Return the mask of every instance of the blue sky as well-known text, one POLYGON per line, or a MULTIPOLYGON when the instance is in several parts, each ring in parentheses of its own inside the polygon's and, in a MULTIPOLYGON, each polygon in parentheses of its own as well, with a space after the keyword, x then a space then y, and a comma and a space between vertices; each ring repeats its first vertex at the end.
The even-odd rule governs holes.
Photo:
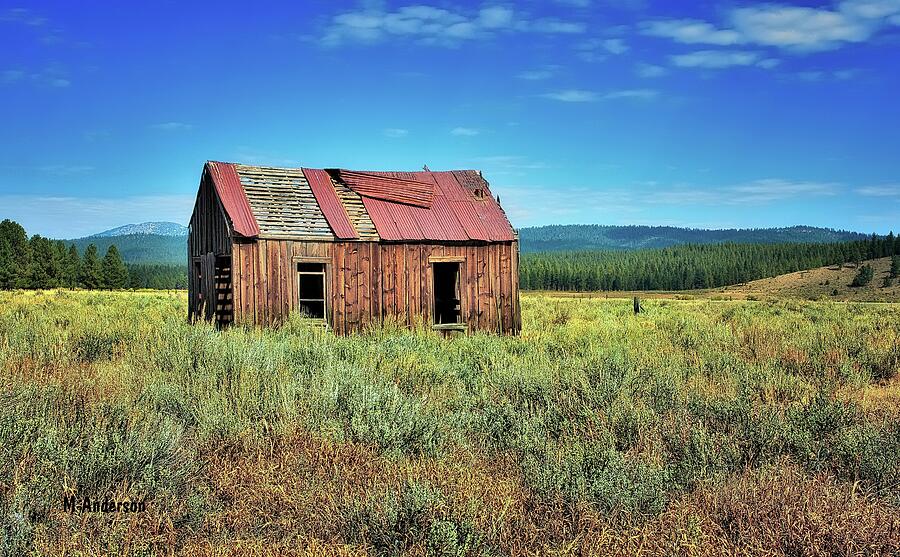
POLYGON ((655 2, 636 0, 563 0, 539 2, 264 2, 96 2, 2 2, 0 19, 0 217, 18 219, 31 232, 57 237, 80 236, 125 223, 152 220, 188 221, 203 162, 209 159, 273 165, 373 169, 482 169, 516 227, 559 223, 656 224, 713 228, 812 225, 885 233, 900 226, 900 0, 773 3, 735 2, 655 2))

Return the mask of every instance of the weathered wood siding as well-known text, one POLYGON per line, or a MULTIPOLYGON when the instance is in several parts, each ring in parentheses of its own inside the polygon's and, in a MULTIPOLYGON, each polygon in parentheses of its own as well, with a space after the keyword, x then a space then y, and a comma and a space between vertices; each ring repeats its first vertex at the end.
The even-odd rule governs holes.
POLYGON ((517 333, 521 327, 518 276, 518 242, 495 243, 482 245, 450 245, 418 243, 332 242, 313 242, 262 239, 255 241, 235 242, 233 248, 234 320, 238 323, 279 324, 299 307, 296 270, 296 263, 301 261, 324 262, 326 266, 328 288, 326 306, 327 319, 337 333, 357 331, 376 319, 394 318, 407 325, 432 322, 432 297, 433 283, 431 262, 435 257, 459 261, 463 319, 471 330, 517 333))
MULTIPOLYGON (((204 174, 189 224, 188 243, 188 268, 189 278, 188 283, 189 317, 193 318, 199 316, 201 309, 198 305, 198 293, 203 292, 208 300, 217 295, 213 277, 216 273, 215 257, 231 255, 232 249, 232 239, 223 209, 208 174, 204 174), (194 265, 199 263, 207 280, 198 280, 194 265)), ((203 307, 203 317, 209 318, 213 316, 214 306, 203 307)))

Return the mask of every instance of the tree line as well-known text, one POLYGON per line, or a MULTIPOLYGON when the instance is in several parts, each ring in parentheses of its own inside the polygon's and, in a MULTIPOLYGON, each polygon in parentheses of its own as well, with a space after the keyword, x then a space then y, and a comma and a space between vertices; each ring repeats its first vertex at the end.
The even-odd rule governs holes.
POLYGON ((886 236, 872 236, 865 240, 830 243, 741 244, 733 243, 674 246, 667 248, 630 251, 596 250, 528 253, 522 254, 520 264, 520 283, 522 289, 583 291, 600 290, 685 290, 719 287, 829 265, 852 263, 858 266, 864 260, 900 254, 900 239, 891 233, 886 236))
POLYGON ((187 284, 184 269, 160 265, 125 265, 116 245, 109 245, 102 259, 96 246, 90 243, 81 255, 76 245, 35 235, 28 237, 25 230, 20 224, 8 219, 0 222, 0 289, 38 289, 61 288, 110 289, 135 288, 175 288, 187 284))

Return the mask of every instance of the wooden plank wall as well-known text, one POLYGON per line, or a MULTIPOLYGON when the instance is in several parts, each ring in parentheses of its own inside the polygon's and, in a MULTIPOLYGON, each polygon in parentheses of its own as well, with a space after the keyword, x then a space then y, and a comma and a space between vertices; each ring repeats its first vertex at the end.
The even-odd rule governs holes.
POLYGON ((233 247, 233 270, 235 322, 279 325, 299 306, 295 270, 297 260, 323 261, 327 264, 327 280, 329 287, 327 306, 328 320, 336 332, 347 333, 359 330, 374 320, 393 317, 409 327, 420 320, 429 325, 432 319, 432 279, 429 257, 460 258, 464 318, 471 329, 515 334, 521 327, 518 276, 518 244, 514 242, 479 245, 456 245, 350 242, 312 242, 262 239, 257 241, 235 243, 233 247))
POLYGON ((232 242, 228 225, 225 219, 223 209, 212 184, 211 178, 204 172, 194 209, 189 223, 188 246, 188 267, 189 279, 188 284, 189 318, 199 316, 198 295, 202 286, 196 276, 194 264, 201 256, 215 256, 230 255, 232 242))

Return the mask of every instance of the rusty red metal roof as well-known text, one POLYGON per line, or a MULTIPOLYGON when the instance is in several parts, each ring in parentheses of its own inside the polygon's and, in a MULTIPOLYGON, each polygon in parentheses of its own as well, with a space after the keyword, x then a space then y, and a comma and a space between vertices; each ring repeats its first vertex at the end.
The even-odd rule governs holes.
MULTIPOLYGON (((486 241, 514 241, 516 236, 511 224, 480 173, 476 171, 365 172, 333 169, 324 170, 303 168, 302 172, 325 219, 338 239, 357 239, 359 235, 351 223, 345 202, 350 190, 359 196, 355 211, 364 209, 381 240, 390 241, 486 241), (338 196, 335 187, 346 193, 338 196)), ((228 163, 209 162, 208 166, 220 197, 237 233, 247 236, 258 236, 260 231, 235 167, 228 163)), ((271 202, 277 204, 277 196, 271 202)))
POLYGON ((505 214, 491 193, 488 184, 477 171, 467 170, 463 171, 367 172, 365 174, 416 182, 434 184, 434 199, 430 207, 424 208, 363 198, 366 208, 382 239, 397 241, 409 240, 456 241, 511 241, 515 239, 515 233, 505 214))
POLYGON ((304 168, 302 170, 311 188, 317 202, 332 229, 335 236, 340 239, 355 239, 360 237, 351 223, 346 210, 338 197, 330 176, 323 170, 304 168))
POLYGON ((215 188, 225 211, 231 221, 233 231, 247 237, 254 237, 260 235, 260 229, 253 214, 236 170, 233 164, 220 162, 208 161, 207 165, 215 188))
POLYGON ((361 172, 342 169, 335 170, 337 177, 351 189, 362 196, 389 202, 411 205, 426 208, 430 207, 434 196, 434 184, 432 180, 407 179, 382 173, 361 172))

